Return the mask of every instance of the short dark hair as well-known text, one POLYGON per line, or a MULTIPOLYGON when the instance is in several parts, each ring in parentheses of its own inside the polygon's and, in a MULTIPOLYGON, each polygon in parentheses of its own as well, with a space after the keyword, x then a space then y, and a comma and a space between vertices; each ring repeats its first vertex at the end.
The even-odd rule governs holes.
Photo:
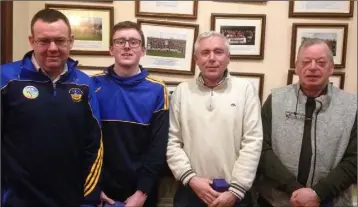
POLYGON ((67 17, 61 12, 57 10, 53 9, 46 8, 39 11, 34 15, 31 21, 31 32, 32 36, 34 33, 33 29, 34 25, 38 20, 42 20, 45 22, 50 23, 55 22, 59 20, 63 20, 66 25, 68 26, 69 30, 69 34, 71 34, 71 29, 69 21, 67 17))
MULTIPOLYGON (((118 31, 124 29, 134 29, 140 34, 142 43, 142 47, 145 47, 145 40, 143 32, 138 24, 134 22, 130 21, 121 21, 123 22, 118 22, 117 24, 113 26, 112 30, 111 39, 113 39, 114 34, 118 31)), ((111 45, 113 44, 111 40, 111 45)))

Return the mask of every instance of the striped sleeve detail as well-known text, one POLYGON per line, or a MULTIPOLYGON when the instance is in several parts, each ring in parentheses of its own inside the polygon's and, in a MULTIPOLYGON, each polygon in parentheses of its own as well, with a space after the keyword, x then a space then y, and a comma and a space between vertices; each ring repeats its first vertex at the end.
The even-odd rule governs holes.
POLYGON ((95 74, 89 75, 89 77, 103 76, 107 74, 103 72, 95 74))
POLYGON ((97 184, 100 176, 102 167, 103 159, 103 144, 102 139, 101 137, 100 146, 100 147, 97 154, 97 157, 86 179, 85 184, 84 192, 84 196, 86 196, 91 193, 97 184))
POLYGON ((196 176, 196 175, 193 170, 190 169, 185 172, 183 174, 180 178, 180 180, 183 184, 184 185, 186 186, 192 177, 196 176))
POLYGON ((245 192, 246 192, 244 188, 243 188, 239 185, 236 183, 231 183, 230 186, 229 191, 233 193, 235 195, 241 200, 244 198, 245 192))
POLYGON ((147 76, 146 79, 147 80, 154 83, 157 83, 163 86, 163 91, 164 95, 163 93, 164 101, 164 105, 163 109, 166 110, 170 109, 169 108, 169 102, 167 89, 165 83, 161 81, 155 79, 150 76, 147 76))

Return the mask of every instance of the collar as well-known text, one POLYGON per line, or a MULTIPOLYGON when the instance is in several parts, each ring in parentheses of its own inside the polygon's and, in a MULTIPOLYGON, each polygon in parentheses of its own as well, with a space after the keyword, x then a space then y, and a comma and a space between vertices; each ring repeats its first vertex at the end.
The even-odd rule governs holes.
POLYGON ((145 69, 140 65, 139 64, 139 69, 138 73, 132 76, 126 77, 122 77, 117 75, 114 70, 114 64, 104 70, 104 73, 117 83, 121 85, 128 86, 135 85, 143 81, 148 75, 148 71, 145 69))
POLYGON ((213 89, 215 88, 216 89, 223 87, 227 84, 228 78, 229 80, 230 75, 228 71, 228 70, 227 68, 224 72, 222 79, 220 80, 218 84, 212 87, 208 87, 205 83, 201 72, 199 74, 197 78, 197 84, 200 86, 213 89))
MULTIPOLYGON (((317 104, 316 103, 316 108, 318 108, 321 110, 326 110, 329 106, 332 94, 333 88, 334 87, 333 84, 327 84, 325 88, 319 96, 314 98, 317 104)), ((300 84, 297 83, 295 89, 296 93, 298 93, 298 99, 299 103, 304 104, 305 104, 307 100, 307 96, 306 95, 300 88, 300 84)))

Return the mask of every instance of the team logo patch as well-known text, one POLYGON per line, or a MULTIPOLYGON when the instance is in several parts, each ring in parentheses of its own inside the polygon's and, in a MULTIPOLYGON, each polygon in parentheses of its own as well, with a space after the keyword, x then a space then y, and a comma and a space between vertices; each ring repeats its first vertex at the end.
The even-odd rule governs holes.
POLYGON ((26 86, 23 90, 23 94, 26 98, 30 99, 34 99, 38 97, 39 93, 38 89, 36 87, 32 86, 26 86))
POLYGON ((78 88, 72 88, 69 90, 69 94, 70 94, 73 101, 76 102, 80 102, 83 94, 82 90, 78 88))

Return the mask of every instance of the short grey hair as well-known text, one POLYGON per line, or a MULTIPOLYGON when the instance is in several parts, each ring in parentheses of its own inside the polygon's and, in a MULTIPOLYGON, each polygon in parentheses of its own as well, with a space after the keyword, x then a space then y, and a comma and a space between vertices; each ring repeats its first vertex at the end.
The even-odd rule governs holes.
POLYGON ((206 39, 214 37, 220 37, 224 40, 226 48, 229 54, 230 52, 230 47, 229 40, 222 34, 218 32, 214 31, 207 31, 209 32, 204 32, 198 35, 198 36, 194 45, 194 53, 195 55, 199 47, 200 41, 206 39))
POLYGON ((330 61, 334 62, 333 54, 332 49, 332 48, 325 40, 317 38, 305 38, 307 39, 303 40, 298 50, 298 54, 297 59, 297 61, 301 50, 314 45, 325 44, 328 48, 329 49, 328 54, 327 54, 330 61))

